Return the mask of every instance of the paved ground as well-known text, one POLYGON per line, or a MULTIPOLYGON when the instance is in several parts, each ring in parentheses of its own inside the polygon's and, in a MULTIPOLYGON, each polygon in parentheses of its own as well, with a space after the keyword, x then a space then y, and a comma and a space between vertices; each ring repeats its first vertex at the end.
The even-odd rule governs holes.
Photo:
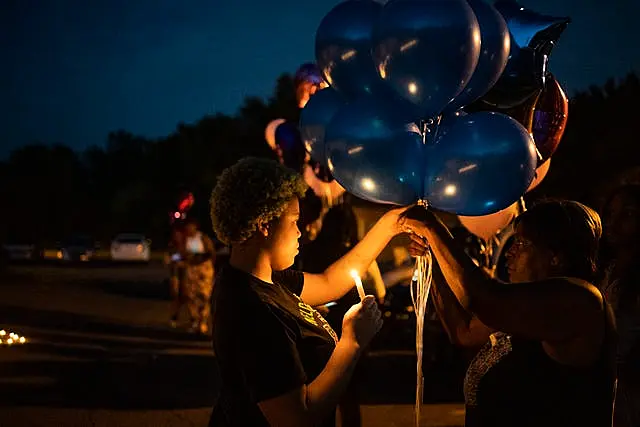
MULTIPOLYGON (((29 342, 21 346, 0 346, 0 427, 42 426, 206 426, 217 388, 217 374, 208 342, 180 331, 167 329, 168 304, 164 270, 160 264, 137 266, 66 267, 44 266, 28 266, 12 267, 0 277, 0 328, 26 336, 29 342)), ((360 394, 363 407, 364 426, 412 426, 415 371, 415 355, 410 351, 388 351, 379 349, 363 362, 360 384, 360 394)), ((463 410, 459 402, 459 379, 451 372, 457 372, 453 363, 434 366, 428 371, 422 426, 462 426, 463 410)))
MULTIPOLYGON (((0 421, 3 426, 56 427, 60 426, 69 427, 172 427, 202 427, 207 426, 210 412, 209 408, 180 410, 128 411, 42 408, 20 408, 0 409, 0 421)), ((363 411, 363 426, 370 427, 413 427, 412 405, 380 405, 378 406, 364 406, 363 411)), ((425 405, 425 412, 421 427, 453 427, 462 426, 463 411, 458 404, 443 405, 425 405)))

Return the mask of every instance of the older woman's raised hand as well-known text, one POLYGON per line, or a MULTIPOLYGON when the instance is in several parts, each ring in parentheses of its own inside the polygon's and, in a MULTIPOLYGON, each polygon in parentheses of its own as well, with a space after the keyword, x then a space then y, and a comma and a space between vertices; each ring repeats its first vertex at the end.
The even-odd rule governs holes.
POLYGON ((426 255, 429 245, 427 238, 432 225, 439 221, 435 213, 425 207, 417 205, 413 205, 403 211, 399 220, 403 231, 409 234, 411 241, 408 247, 408 250, 411 256, 416 257, 426 255))
POLYGON ((411 241, 408 247, 409 254, 414 257, 425 256, 429 248, 429 245, 426 237, 423 237, 414 233, 410 233, 409 236, 411 241))
POLYGON ((394 235, 405 233, 414 233, 419 231, 425 225, 424 222, 428 220, 427 216, 433 215, 423 207, 416 204, 392 209, 386 212, 382 219, 392 231, 394 235))

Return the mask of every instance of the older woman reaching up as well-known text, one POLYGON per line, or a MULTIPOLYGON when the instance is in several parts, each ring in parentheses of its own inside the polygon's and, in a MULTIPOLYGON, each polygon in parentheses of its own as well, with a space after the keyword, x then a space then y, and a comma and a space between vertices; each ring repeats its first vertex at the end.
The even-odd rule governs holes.
POLYGON ((476 265, 454 241, 448 229, 431 210, 423 211, 420 220, 407 218, 405 225, 413 231, 411 251, 414 255, 423 254, 427 246, 431 248, 445 280, 435 283, 435 302, 441 317, 451 336, 476 342, 483 337, 489 340, 469 366, 465 381, 466 427, 522 427, 611 426, 616 377, 615 368, 616 331, 611 312, 602 295, 592 283, 596 274, 596 259, 602 230, 599 216, 591 209, 577 202, 565 201, 549 201, 535 206, 517 218, 515 241, 508 254, 508 266, 511 283, 507 284, 494 279, 476 265))

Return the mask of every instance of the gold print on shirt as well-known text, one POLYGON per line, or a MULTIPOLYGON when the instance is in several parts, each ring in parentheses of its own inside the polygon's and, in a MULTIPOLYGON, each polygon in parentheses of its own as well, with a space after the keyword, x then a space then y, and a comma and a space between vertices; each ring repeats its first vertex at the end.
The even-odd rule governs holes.
POLYGON ((333 329, 328 323, 329 322, 324 321, 323 327, 332 338, 337 345, 339 338, 338 337, 336 333, 333 329))
POLYGON ((335 343, 339 342, 338 341, 338 337, 336 333, 326 320, 314 309, 310 306, 302 301, 299 297, 295 296, 298 300, 298 304, 300 315, 308 322, 315 326, 320 326, 331 336, 335 343), (322 324, 318 325, 318 320, 322 324))
POLYGON ((319 326, 315 320, 314 312, 315 310, 310 306, 299 300, 298 304, 299 310, 302 317, 307 321, 315 326, 319 326))

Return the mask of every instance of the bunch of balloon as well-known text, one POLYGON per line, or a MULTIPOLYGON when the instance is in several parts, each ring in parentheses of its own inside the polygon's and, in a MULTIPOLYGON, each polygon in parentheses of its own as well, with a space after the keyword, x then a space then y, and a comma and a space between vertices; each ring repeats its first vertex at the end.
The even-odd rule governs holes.
MULTIPOLYGON (((312 156, 327 166, 337 181, 352 194, 372 202, 403 205, 418 203, 462 216, 484 216, 498 213, 516 204, 534 182, 541 150, 536 147, 530 126, 505 113, 506 109, 521 106, 545 87, 547 59, 554 42, 568 21, 563 19, 541 27, 536 14, 525 10, 512 0, 500 2, 496 7, 481 0, 391 0, 383 4, 373 0, 346 0, 335 7, 324 17, 316 33, 316 62, 329 86, 312 97, 301 113, 300 128, 305 145, 312 156), (465 111, 465 107, 481 99, 495 111, 465 111)), ((417 269, 425 276, 416 278, 418 292, 428 294, 428 263, 422 262, 417 269)), ((416 336, 417 352, 422 348, 421 337, 416 336)), ((419 366, 417 397, 421 387, 419 366)), ((419 402, 417 398, 416 411, 419 421, 419 402)), ((416 307, 416 313, 425 311, 416 307)))
POLYGON ((316 37, 316 60, 329 86, 312 97, 301 113, 300 128, 306 146, 314 158, 321 159, 341 185, 357 196, 378 203, 407 204, 424 199, 432 207, 460 215, 489 215, 509 207, 523 195, 534 179, 537 160, 537 151, 529 130, 513 118, 500 112, 465 113, 463 107, 485 96, 499 81, 509 61, 511 40, 507 24, 496 8, 482 0, 392 0, 384 4, 371 0, 347 0, 334 7, 320 23, 316 37))
POLYGON ((556 150, 564 132, 568 116, 568 100, 562 88, 553 74, 548 71, 549 58, 553 48, 571 20, 566 17, 555 17, 543 15, 523 7, 513 0, 500 0, 494 5, 505 19, 509 28, 512 41, 512 51, 505 71, 496 84, 481 100, 488 109, 505 113, 515 118, 533 134, 538 152, 538 167, 542 166, 556 150))
MULTIPOLYGON (((532 191, 544 180, 550 168, 551 158, 563 136, 568 117, 568 100, 558 81, 548 70, 549 57, 554 46, 570 21, 569 18, 548 16, 526 9, 513 0, 501 0, 495 3, 495 7, 504 18, 510 31, 511 43, 511 51, 505 71, 490 91, 468 109, 471 110, 503 112, 519 121, 533 136, 538 156, 534 180, 529 185, 527 192, 532 191)), ((487 240, 509 224, 519 214, 518 204, 514 204, 510 207, 492 215, 472 217, 459 216, 460 222, 473 233, 487 240)))

